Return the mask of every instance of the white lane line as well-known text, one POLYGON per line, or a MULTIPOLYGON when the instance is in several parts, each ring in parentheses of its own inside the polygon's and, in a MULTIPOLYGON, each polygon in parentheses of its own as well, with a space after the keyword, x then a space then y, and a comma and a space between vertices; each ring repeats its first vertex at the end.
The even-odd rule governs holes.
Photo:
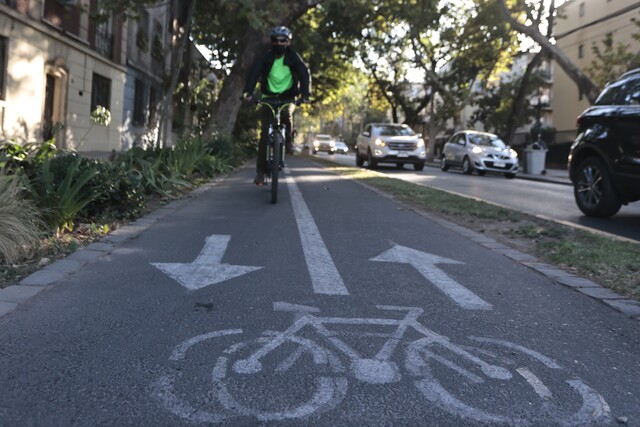
POLYGON ((339 295, 350 295, 340 275, 324 242, 321 237, 317 226, 308 208, 296 183, 292 176, 289 173, 286 178, 293 209, 308 269, 314 290, 316 294, 339 295))

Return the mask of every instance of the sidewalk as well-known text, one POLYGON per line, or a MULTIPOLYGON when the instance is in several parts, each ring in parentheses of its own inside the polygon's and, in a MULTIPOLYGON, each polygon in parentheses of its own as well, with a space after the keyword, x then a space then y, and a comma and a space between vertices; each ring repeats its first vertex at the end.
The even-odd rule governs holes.
POLYGON ((572 185, 570 180, 568 171, 565 168, 564 170, 558 169, 546 169, 544 175, 534 175, 522 173, 518 173, 516 177, 522 179, 549 182, 568 185, 572 185))

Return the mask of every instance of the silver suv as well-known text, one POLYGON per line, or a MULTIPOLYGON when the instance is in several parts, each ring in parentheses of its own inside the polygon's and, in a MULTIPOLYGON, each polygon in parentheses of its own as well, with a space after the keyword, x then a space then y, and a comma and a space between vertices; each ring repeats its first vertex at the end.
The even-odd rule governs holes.
POLYGON ((414 132, 408 125, 389 123, 372 123, 367 125, 357 139, 355 150, 356 164, 361 167, 367 162, 370 169, 376 168, 379 163, 393 163, 399 168, 403 168, 406 163, 412 164, 416 172, 424 169, 426 155, 425 144, 421 135, 414 132))

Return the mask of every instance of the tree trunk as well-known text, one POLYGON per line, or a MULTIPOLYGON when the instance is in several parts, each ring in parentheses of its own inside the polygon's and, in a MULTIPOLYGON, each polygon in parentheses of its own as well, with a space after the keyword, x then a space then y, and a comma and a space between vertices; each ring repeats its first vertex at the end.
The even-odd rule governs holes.
POLYGON ((229 75, 224 79, 220 93, 214 105, 211 120, 206 129, 203 138, 206 140, 211 138, 214 128, 223 132, 229 134, 233 131, 235 124, 237 115, 240 109, 242 101, 240 99, 245 82, 245 76, 259 53, 257 41, 264 39, 263 31, 248 26, 240 44, 244 46, 241 52, 231 70, 229 75))
POLYGON ((171 130, 171 124, 170 120, 173 102, 173 96, 182 64, 182 60, 196 2, 196 0, 172 0, 171 7, 172 17, 170 63, 170 79, 169 86, 165 91, 160 107, 159 115, 158 132, 156 142, 156 147, 166 146, 167 142, 167 137, 171 130))
POLYGON ((573 63, 565 53, 550 42, 548 38, 543 35, 535 28, 523 24, 516 20, 512 15, 506 4, 506 0, 499 0, 499 6, 504 17, 509 23, 513 29, 532 38, 535 42, 539 44, 542 50, 551 56, 560 66, 565 72, 576 84, 581 92, 586 96, 590 103, 594 102, 598 95, 599 91, 595 84, 573 63))
POLYGON ((530 77, 534 70, 542 63, 543 53, 539 51, 534 57, 528 65, 523 76, 514 100, 513 101, 511 112, 507 118, 505 139, 511 145, 517 127, 516 122, 516 118, 521 116, 524 112, 524 102, 527 94, 526 91, 530 77))
MULTIPOLYGON (((210 139, 215 129, 228 133, 233 132, 242 101, 240 99, 248 71, 258 55, 263 53, 259 51, 260 41, 265 40, 265 29, 252 27, 248 25, 240 44, 240 53, 228 76, 224 79, 219 96, 214 105, 211 120, 207 125, 203 136, 205 140, 210 139)), ((270 20, 280 25, 289 26, 310 9, 322 2, 322 0, 289 0, 286 8, 287 14, 275 17, 270 20)), ((264 10, 270 10, 265 5, 264 10)))

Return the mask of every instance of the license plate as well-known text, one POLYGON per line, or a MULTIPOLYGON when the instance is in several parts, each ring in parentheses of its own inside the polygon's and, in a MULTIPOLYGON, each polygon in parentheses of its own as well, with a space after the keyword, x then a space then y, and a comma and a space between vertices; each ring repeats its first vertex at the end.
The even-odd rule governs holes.
POLYGON ((409 157, 408 153, 398 153, 397 157, 402 158, 404 158, 409 157))
POLYGON ((499 168, 501 167, 505 167, 505 163, 501 162, 494 162, 494 167, 498 167, 499 168))

